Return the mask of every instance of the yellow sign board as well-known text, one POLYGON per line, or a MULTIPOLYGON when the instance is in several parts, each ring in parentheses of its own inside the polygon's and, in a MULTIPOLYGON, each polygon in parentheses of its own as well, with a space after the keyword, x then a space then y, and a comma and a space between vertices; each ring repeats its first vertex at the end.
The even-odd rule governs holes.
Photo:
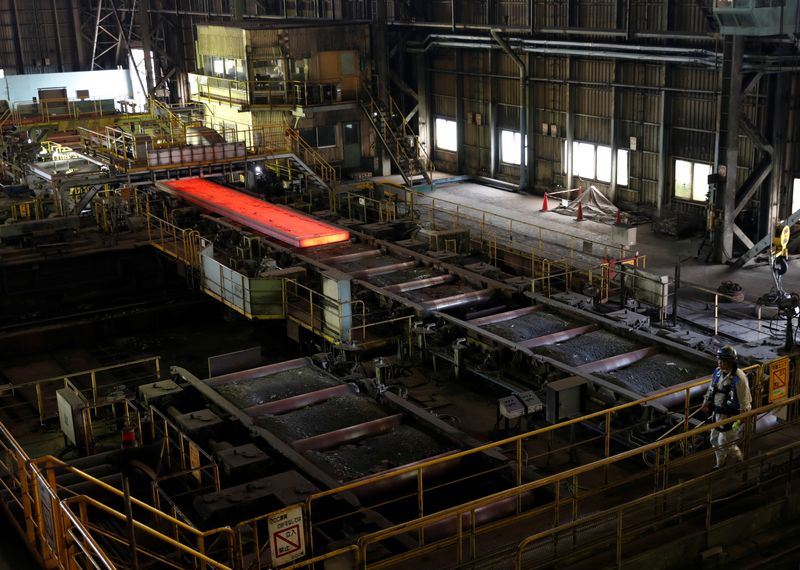
POLYGON ((789 360, 787 356, 780 359, 769 363, 769 393, 768 402, 773 402, 784 398, 788 396, 789 373, 789 360))
POLYGON ((202 474, 199 468, 201 467, 200 458, 200 451, 197 445, 189 441, 189 458, 193 476, 201 483, 202 478, 202 474))

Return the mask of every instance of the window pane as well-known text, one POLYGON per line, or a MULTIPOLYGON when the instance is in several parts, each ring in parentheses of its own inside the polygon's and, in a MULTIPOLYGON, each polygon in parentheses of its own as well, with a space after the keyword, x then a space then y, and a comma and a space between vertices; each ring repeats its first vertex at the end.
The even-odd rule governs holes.
POLYGON ((435 143, 437 148, 452 151, 457 151, 457 131, 456 122, 440 118, 437 118, 435 122, 435 143))
POLYGON ((232 79, 236 79, 236 60, 232 59, 225 59, 225 74, 227 78, 232 79))
POLYGON ((317 128, 317 147, 320 148, 331 147, 336 146, 336 135, 334 126, 321 126, 317 128))
POLYGON ((360 144, 359 129, 359 125, 356 123, 344 123, 344 144, 348 145, 353 144, 360 144))
POLYGON ((316 128, 304 128, 299 130, 300 137, 310 146, 313 147, 317 146, 316 132, 316 128))
POLYGON ((628 175, 628 150, 622 149, 618 149, 617 154, 617 173, 616 177, 617 185, 622 186, 627 186, 629 182, 628 175))
POLYGON ((598 180, 605 182, 611 182, 611 147, 603 146, 598 145, 596 151, 597 171, 596 176, 598 180))
POLYGON ((687 161, 680 160, 676 160, 675 165, 675 196, 678 198, 687 199, 691 199, 692 193, 691 187, 692 181, 692 163, 687 161))
POLYGON ((575 174, 582 178, 591 179, 595 179, 595 148, 593 144, 587 143, 576 143, 577 149, 573 158, 573 169, 575 174))
POLYGON ((800 178, 795 178, 793 183, 792 198, 792 213, 797 211, 800 207, 800 178))
POLYGON ((520 140, 519 133, 502 129, 501 134, 500 161, 506 163, 520 165, 520 140))
POLYGON ((355 66, 355 52, 348 51, 346 52, 342 52, 340 56, 340 70, 342 76, 354 75, 356 73, 355 66))
POLYGON ((224 75, 225 68, 224 59, 214 58, 213 61, 213 74, 220 77, 224 75))
POLYGON ((708 177, 711 173, 711 165, 708 164, 694 163, 694 171, 692 191, 692 199, 695 201, 708 201, 708 177))

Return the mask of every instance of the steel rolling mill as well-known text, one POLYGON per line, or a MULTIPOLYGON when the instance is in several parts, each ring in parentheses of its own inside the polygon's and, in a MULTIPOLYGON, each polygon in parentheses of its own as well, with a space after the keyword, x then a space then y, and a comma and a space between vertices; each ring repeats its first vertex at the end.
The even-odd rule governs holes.
MULTIPOLYGON (((637 256, 614 256, 581 270, 585 246, 568 266, 563 253, 573 247, 530 236, 515 236, 517 245, 484 247, 484 234, 499 233, 482 222, 445 210, 437 212, 438 225, 425 224, 425 197, 393 186, 362 184, 335 195, 324 191, 302 197, 315 216, 272 203, 231 183, 231 176, 166 178, 141 180, 93 196, 109 227, 124 220, 133 235, 176 265, 184 282, 245 319, 285 322, 287 334, 307 356, 261 365, 252 351, 216 355, 208 374, 147 358, 21 385, 7 384, 4 393, 35 408, 41 425, 57 417, 66 447, 64 453, 31 458, 4 427, 6 506, 22 535, 43 561, 90 560, 99 567, 330 567, 405 567, 409 564, 490 567, 576 563, 588 557, 611 566, 636 549, 647 533, 693 517, 724 526, 725 514, 711 507, 758 481, 778 496, 794 475, 794 443, 788 443, 797 417, 797 367, 780 329, 763 343, 716 335, 710 327, 670 313, 669 287, 647 277, 637 256), (708 424, 696 413, 721 343, 737 346, 754 394, 753 411, 724 422, 744 421, 749 462, 729 468, 710 492, 708 424), (453 408, 437 404, 445 385, 450 386, 453 408), (492 418, 489 426, 449 409, 492 418), (119 431, 127 435, 124 450, 112 442, 119 431)), ((39 236, 31 226, 2 235, 10 244, 39 236)))

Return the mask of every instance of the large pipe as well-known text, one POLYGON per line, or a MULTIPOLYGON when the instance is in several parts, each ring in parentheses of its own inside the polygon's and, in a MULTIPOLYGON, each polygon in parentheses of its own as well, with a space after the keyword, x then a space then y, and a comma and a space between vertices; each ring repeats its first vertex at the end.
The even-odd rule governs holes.
POLYGON ((366 258, 380 256, 382 253, 380 249, 370 249, 368 250, 360 251, 353 253, 332 256, 320 259, 319 261, 326 264, 337 263, 343 263, 366 258))
MULTIPOLYGON (((492 521, 498 520, 516 514, 520 504, 523 511, 533 505, 534 499, 534 492, 530 491, 519 496, 521 497, 510 497, 476 508, 474 514, 474 520, 476 527, 492 521)), ((461 532, 469 532, 472 527, 472 512, 464 512, 433 524, 424 527, 424 534, 426 541, 435 540, 455 535, 458 528, 458 517, 461 516, 461 532)))
MULTIPOLYGON (((560 47, 581 48, 589 50, 605 50, 628 51, 700 55, 710 57, 718 57, 715 52, 703 49, 691 48, 633 45, 607 43, 558 41, 550 40, 537 40, 521 38, 509 38, 509 42, 546 47, 560 47)), ((425 41, 430 39, 439 40, 465 40, 489 43, 489 39, 484 36, 471 36, 440 34, 430 34, 425 41)))
MULTIPOLYGON (((599 50, 594 51, 583 47, 569 48, 559 47, 553 48, 536 45, 527 45, 516 42, 515 47, 527 53, 534 53, 538 55, 551 55, 591 57, 595 58, 689 64, 712 67, 719 66, 718 58, 705 55, 693 55, 690 51, 686 50, 683 55, 663 55, 656 50, 636 52, 607 50, 603 51, 599 50)), ((460 37, 456 40, 432 41, 426 44, 424 48, 409 47, 407 51, 411 53, 423 53, 434 47, 460 48, 467 49, 506 49, 485 42, 486 38, 482 38, 480 43, 465 41, 460 37)), ((706 50, 696 50, 701 52, 706 50)))
POLYGON ((544 335, 519 342, 520 345, 526 348, 531 348, 550 345, 565 341, 596 330, 600 327, 593 324, 560 331, 546 335, 544 335))
POLYGON ((233 382, 253 379, 272 375, 289 370, 307 367, 313 365, 311 359, 304 357, 282 362, 226 374, 212 378, 206 381, 207 386, 215 387, 233 382))
MULTIPOLYGON (((392 477, 380 478, 373 483, 352 490, 360 499, 376 495, 382 495, 388 492, 393 492, 406 485, 417 480, 418 471, 411 471, 400 475, 392 477)), ((443 475, 459 466, 462 458, 460 457, 453 460, 439 463, 422 469, 422 476, 427 483, 434 481, 443 475)), ((382 477, 394 472, 423 463, 458 453, 459 449, 437 455, 385 470, 380 473, 382 477)), ((348 482, 353 483, 366 479, 376 478, 371 474, 348 482)))
POLYGON ((356 271, 348 273, 352 279, 361 279, 373 276, 381 275, 415 267, 417 263, 416 259, 410 261, 400 262, 356 271))
MULTIPOLYGON (((682 406, 685 400, 685 391, 679 391, 650 401, 650 404, 657 404, 669 409, 677 408, 678 406, 682 406)), ((678 387, 687 386, 696 383, 700 380, 710 381, 711 375, 694 379, 654 392, 653 395, 663 391, 673 390, 678 387)), ((696 398, 707 390, 707 384, 703 384, 690 389, 690 399, 696 398)))
POLYGON ((353 425, 321 434, 294 441, 292 445, 297 451, 302 453, 309 450, 322 451, 340 446, 348 442, 357 440, 366 437, 374 436, 386 433, 402 424, 402 413, 353 425))
POLYGON ((247 414, 254 417, 266 414, 278 414, 290 412, 308 406, 314 405, 327 400, 333 397, 350 393, 352 389, 348 383, 339 385, 273 401, 245 408, 242 409, 247 414))
POLYGON ((402 293, 430 287, 447 283, 455 280, 455 276, 448 274, 428 278, 413 280, 391 285, 385 287, 386 290, 395 293, 402 293))
POLYGON ((434 300, 422 304, 423 309, 429 312, 438 311, 465 306, 489 300, 493 297, 494 291, 491 289, 475 291, 455 295, 434 300))
POLYGON ((531 306, 487 316, 473 319, 467 321, 470 325, 478 327, 514 319, 536 312, 540 311, 544 308, 540 305, 535 306, 531 306))
POLYGON ((593 373, 598 373, 606 372, 628 366, 633 363, 658 353, 659 349, 656 347, 647 347, 645 348, 636 350, 585 364, 577 367, 583 371, 593 373))

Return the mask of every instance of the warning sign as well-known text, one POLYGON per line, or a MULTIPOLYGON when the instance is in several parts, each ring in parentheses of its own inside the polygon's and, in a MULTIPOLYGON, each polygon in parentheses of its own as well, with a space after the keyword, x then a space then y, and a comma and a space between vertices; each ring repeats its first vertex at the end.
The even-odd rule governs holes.
POLYGON ((769 363, 769 374, 770 384, 768 401, 771 402, 779 400, 787 396, 789 373, 789 359, 785 357, 769 363))
POLYGON ((302 507, 296 506, 270 515, 268 522, 268 528, 273 565, 282 565, 305 555, 304 533, 302 507))
POLYGON ((198 446, 191 442, 189 442, 189 458, 193 476, 201 483, 202 475, 200 469, 200 451, 198 446))

